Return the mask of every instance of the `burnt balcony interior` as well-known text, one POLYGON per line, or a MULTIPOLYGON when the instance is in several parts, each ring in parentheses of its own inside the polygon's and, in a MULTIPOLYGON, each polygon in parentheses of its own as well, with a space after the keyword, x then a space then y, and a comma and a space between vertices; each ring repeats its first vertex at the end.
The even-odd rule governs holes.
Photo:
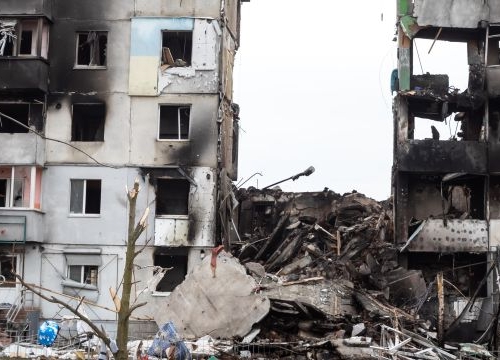
POLYGON ((437 174, 431 175, 413 174, 408 176, 408 181, 407 204, 406 209, 400 209, 406 212, 405 218, 408 219, 407 230, 409 235, 413 234, 424 220, 431 219, 443 219, 444 221, 453 219, 466 220, 471 219, 484 220, 485 216, 486 176, 463 174, 437 174))
POLYGON ((485 33, 484 29, 474 30, 461 30, 429 27, 419 31, 417 37, 413 39, 410 54, 410 91, 402 94, 408 105, 408 140, 421 140, 484 141, 485 134, 484 127, 485 107, 484 84, 485 80, 484 59, 485 33), (454 76, 447 74, 449 63, 441 60, 448 57, 458 70, 454 76), (448 55, 449 48, 452 55, 448 55))
POLYGON ((0 133, 28 133, 29 131, 27 127, 31 127, 39 131, 43 131, 44 119, 44 103, 35 98, 23 98, 25 99, 18 100, 0 99, 0 133), (12 119, 17 120, 17 122, 12 120, 12 119), (2 116, 3 114, 7 116, 2 116))

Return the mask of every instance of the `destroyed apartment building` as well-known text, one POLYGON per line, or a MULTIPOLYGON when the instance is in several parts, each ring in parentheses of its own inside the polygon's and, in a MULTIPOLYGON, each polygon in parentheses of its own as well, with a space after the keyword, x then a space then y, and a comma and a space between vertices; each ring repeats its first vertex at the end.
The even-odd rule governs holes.
MULTIPOLYGON (((232 102, 232 66, 239 41, 240 1, 124 1, 28 0, 24 2, 3 0, 0 9, 0 176, 1 303, 10 328, 33 333, 42 319, 61 320, 65 311, 32 295, 12 279, 12 269, 28 282, 77 304, 84 296, 88 317, 113 335, 116 317, 110 291, 119 288, 123 269, 127 220, 126 186, 138 178, 143 189, 137 208, 152 208, 141 244, 146 246, 136 262, 134 295, 148 304, 133 314, 130 353, 135 360, 144 356, 184 358, 234 357, 320 359, 489 359, 498 354, 500 206, 500 0, 463 0, 457 1, 397 0, 397 67, 392 75, 394 135, 393 198, 378 202, 355 191, 341 195, 326 188, 319 192, 288 193, 276 188, 241 188, 231 180, 236 180, 239 107, 232 102), (419 71, 419 43, 427 40, 429 56, 451 42, 461 44, 467 61, 468 88, 459 89, 446 72, 436 74, 419 71), (448 138, 436 128, 442 122, 456 129, 448 138), (169 269, 160 281, 159 268, 169 269)), ((13 351, 4 348, 2 355, 18 356, 19 346, 13 351)), ((454 59, 436 59, 452 65, 454 59)))
MULTIPOLYGON (((79 298, 96 305, 87 310, 89 318, 114 335, 116 316, 109 289, 119 289, 123 271, 128 223, 126 188, 139 179, 142 191, 137 204, 138 214, 150 205, 149 224, 139 243, 146 247, 137 260, 135 273, 136 291, 151 306, 162 301, 209 252, 216 245, 218 188, 222 178, 237 179, 238 107, 232 100, 232 76, 234 57, 239 45, 240 0, 179 1, 175 0, 142 1, 138 0, 1 0, 0 7, 0 310, 10 329, 27 332, 26 323, 31 324, 30 334, 37 331, 39 319, 60 319, 65 313, 57 305, 43 301, 16 283, 12 273, 20 274, 26 282, 53 291, 56 296, 76 304, 79 298), (147 288, 148 280, 154 277, 156 266, 173 269, 155 287, 147 288)), ((131 322, 131 334, 154 334, 158 328, 144 307, 131 322)))

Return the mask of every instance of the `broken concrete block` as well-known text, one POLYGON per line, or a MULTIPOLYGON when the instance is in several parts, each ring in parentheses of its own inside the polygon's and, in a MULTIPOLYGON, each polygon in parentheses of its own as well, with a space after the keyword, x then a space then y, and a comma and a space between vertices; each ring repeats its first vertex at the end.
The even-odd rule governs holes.
POLYGON ((270 302, 268 298, 254 293, 257 283, 252 277, 246 274, 245 267, 240 264, 238 260, 223 250, 216 258, 217 264, 216 276, 214 277, 211 268, 211 258, 207 257, 187 275, 185 279, 170 295, 163 304, 150 310, 155 320, 159 325, 171 320, 174 323, 179 334, 183 338, 197 338, 209 334, 214 338, 231 338, 235 336, 243 337, 251 331, 253 324, 258 322, 269 312, 270 302))
POLYGON ((344 344, 350 346, 356 346, 367 347, 371 345, 372 338, 371 337, 357 336, 353 336, 353 337, 342 340, 344 344))
POLYGON ((359 335, 362 335, 366 329, 364 323, 358 323, 353 326, 351 334, 351 337, 355 337, 359 335))
POLYGON ((266 274, 264 266, 258 263, 254 262, 249 262, 245 263, 245 266, 251 274, 255 275, 262 278, 266 274))

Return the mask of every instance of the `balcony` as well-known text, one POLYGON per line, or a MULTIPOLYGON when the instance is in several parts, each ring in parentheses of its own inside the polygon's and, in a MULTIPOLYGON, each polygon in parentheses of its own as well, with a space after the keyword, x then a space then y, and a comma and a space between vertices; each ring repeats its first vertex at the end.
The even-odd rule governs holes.
POLYGON ((24 164, 28 165, 35 164, 42 166, 44 164, 45 152, 45 141, 41 138, 33 133, 0 133, 0 164, 7 164, 12 163, 13 159, 15 159, 16 164, 20 165, 24 164))
POLYGON ((157 217, 155 220, 155 229, 154 246, 189 246, 188 239, 189 221, 187 216, 178 216, 174 217, 157 217))
POLYGON ((486 143, 474 141, 448 141, 426 140, 409 140, 398 145, 397 155, 398 169, 400 171, 431 173, 450 173, 459 172, 481 174, 486 173, 487 159, 487 148, 486 143))
POLYGON ((43 214, 40 210, 17 208, 4 208, 0 210, 0 244, 12 243, 21 244, 27 242, 43 242, 43 234, 44 230, 43 223, 43 214))
POLYGON ((0 92, 11 92, 16 91, 20 92, 31 91, 35 91, 45 93, 48 91, 48 79, 49 65, 43 58, 35 57, 4 56, 6 57, 0 57, 0 92))
POLYGON ((17 0, 2 0, 1 15, 23 15, 44 16, 50 19, 52 15, 51 3, 50 0, 25 0, 21 1, 17 0))

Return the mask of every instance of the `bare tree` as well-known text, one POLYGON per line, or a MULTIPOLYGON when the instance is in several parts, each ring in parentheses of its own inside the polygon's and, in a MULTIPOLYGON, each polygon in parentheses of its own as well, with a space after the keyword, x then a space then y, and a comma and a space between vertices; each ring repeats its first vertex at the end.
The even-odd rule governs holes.
POLYGON ((61 305, 85 322, 94 332, 108 347, 113 353, 116 360, 128 360, 128 355, 127 346, 129 325, 129 321, 133 311, 142 306, 146 305, 146 302, 131 304, 131 295, 134 261, 144 248, 145 245, 136 250, 137 241, 147 226, 147 219, 149 212, 149 208, 146 208, 142 217, 136 224, 135 219, 137 197, 140 190, 138 178, 136 179, 132 190, 127 190, 127 194, 129 206, 128 218, 128 235, 124 271, 121 284, 122 288, 118 317, 116 343, 119 351, 114 352, 110 346, 110 340, 104 329, 99 329, 88 317, 78 310, 83 300, 75 307, 71 306, 65 302, 53 296, 48 296, 42 293, 37 287, 27 283, 16 273, 16 277, 21 283, 24 286, 44 300, 61 305))

